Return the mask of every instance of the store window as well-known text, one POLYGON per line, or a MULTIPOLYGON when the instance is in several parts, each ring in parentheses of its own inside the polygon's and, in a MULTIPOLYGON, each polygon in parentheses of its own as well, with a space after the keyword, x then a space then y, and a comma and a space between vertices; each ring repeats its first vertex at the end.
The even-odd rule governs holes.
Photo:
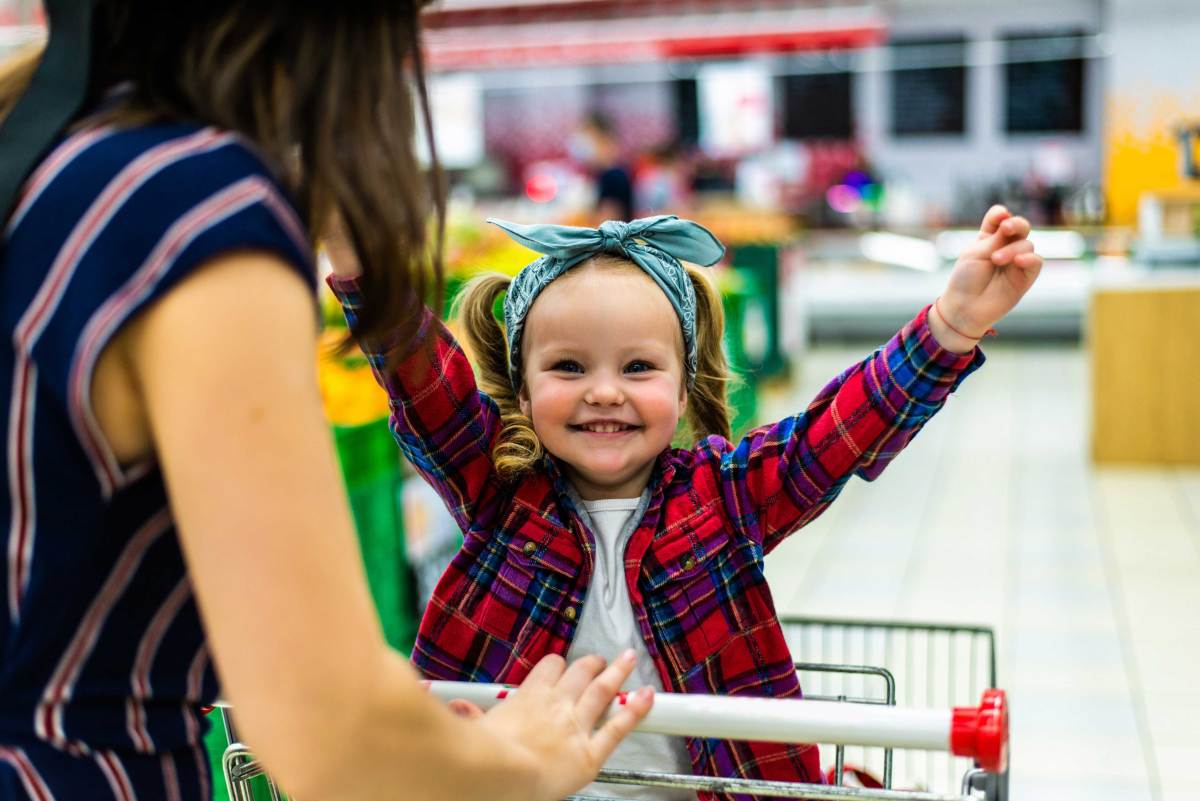
POLYGON ((963 36, 928 38, 909 38, 894 40, 891 44, 891 129, 894 136, 961 135, 965 133, 966 82, 966 42, 963 36))
POLYGON ((779 76, 778 89, 782 102, 782 133, 784 138, 801 140, 810 139, 851 139, 854 133, 853 90, 852 72, 847 71, 818 71, 779 76))
POLYGON ((1083 32, 1077 30, 1041 31, 1012 31, 1004 36, 1005 128, 1008 133, 1045 133, 1082 132, 1084 127, 1085 62, 1083 49, 1085 41, 1083 32))
POLYGON ((700 133, 700 122, 698 92, 696 78, 679 78, 673 82, 673 92, 675 103, 675 119, 679 141, 693 146, 699 141, 700 133))

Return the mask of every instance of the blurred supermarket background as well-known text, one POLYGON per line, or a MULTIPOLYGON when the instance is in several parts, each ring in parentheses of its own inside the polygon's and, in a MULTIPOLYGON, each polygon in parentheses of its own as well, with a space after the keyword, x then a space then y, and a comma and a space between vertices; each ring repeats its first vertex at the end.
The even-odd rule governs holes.
MULTIPOLYGON (((1037 286, 985 347, 990 361, 876 483, 851 482, 839 504, 767 559, 776 603, 784 614, 981 624, 997 630, 999 683, 1010 691, 1013 708, 1013 799, 1200 799, 1200 527, 1200 2, 1182 0, 442 0, 425 14, 436 146, 449 175, 448 294, 478 270, 516 271, 532 256, 483 224, 486 217, 588 224, 608 216, 672 213, 702 221, 727 243, 731 254, 717 271, 730 319, 728 350, 744 379, 735 396, 739 429, 797 411, 836 372, 868 352, 936 296, 956 255, 990 203, 1002 202, 1033 220, 1046 271, 1037 286)), ((386 405, 361 361, 325 356, 320 370, 377 600, 390 638, 402 648, 411 641, 422 598, 457 545, 457 532, 426 487, 406 477, 385 427, 386 405)), ((41 37, 38 2, 0 0, 0 57, 41 37)))

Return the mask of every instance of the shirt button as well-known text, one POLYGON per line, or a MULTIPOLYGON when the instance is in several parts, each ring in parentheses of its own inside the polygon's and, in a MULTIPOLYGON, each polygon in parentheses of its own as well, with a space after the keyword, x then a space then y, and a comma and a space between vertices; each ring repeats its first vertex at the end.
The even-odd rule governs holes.
POLYGON ((524 544, 523 549, 523 553, 527 556, 531 556, 535 553, 536 549, 536 544, 530 541, 529 541, 524 544))
POLYGON ((685 570, 689 570, 693 569, 696 565, 696 560, 694 555, 689 554, 684 558, 682 565, 685 570))
POLYGON ((577 616, 577 612, 575 606, 570 606, 564 611, 564 615, 568 621, 574 621, 577 616))

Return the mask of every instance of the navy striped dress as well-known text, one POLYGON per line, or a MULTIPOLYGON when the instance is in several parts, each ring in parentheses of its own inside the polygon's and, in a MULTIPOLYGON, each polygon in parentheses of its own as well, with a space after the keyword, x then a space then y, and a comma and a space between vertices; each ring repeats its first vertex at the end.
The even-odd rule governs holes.
POLYGON ((198 126, 178 124, 119 129, 92 126, 63 140, 32 174, 8 226, 0 264, 0 310, 6 346, 0 346, 0 396, 7 447, 0 476, 0 801, 98 799, 191 801, 210 798, 211 784, 202 738, 207 726, 198 706, 216 698, 218 688, 159 469, 155 462, 119 464, 100 431, 90 401, 90 383, 99 354, 123 326, 206 261, 234 249, 272 251, 313 281, 312 247, 292 205, 251 147, 235 134, 198 126))

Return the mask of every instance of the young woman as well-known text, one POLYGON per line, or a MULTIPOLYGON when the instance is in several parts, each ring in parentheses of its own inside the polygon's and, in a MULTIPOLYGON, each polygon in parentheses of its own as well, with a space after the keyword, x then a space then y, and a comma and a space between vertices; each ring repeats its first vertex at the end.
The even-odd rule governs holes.
MULTIPOLYGON (((645 692, 599 731, 592 727, 633 667, 633 659, 540 660, 514 701, 477 721, 456 717, 423 694, 409 664, 386 646, 367 588, 311 365, 317 336, 312 245, 335 215, 345 223, 373 298, 362 314, 365 328, 412 337, 424 289, 430 190, 414 159, 410 79, 421 85, 416 2, 354 2, 101 0, 95 4, 84 108, 29 173, 6 223, 0 272, 2 420, 8 444, 0 472, 0 604, 0 799, 206 799, 210 790, 199 709, 221 693, 236 706, 240 729, 273 774, 298 798, 554 799, 584 785, 650 705, 645 692)), ((51 97, 78 54, 59 39, 86 26, 87 0, 51 2, 51 39, 39 78, 36 55, 6 66, 0 79, 0 116, 7 116, 2 164, 13 165, 21 133, 42 119, 17 101, 51 97)))

